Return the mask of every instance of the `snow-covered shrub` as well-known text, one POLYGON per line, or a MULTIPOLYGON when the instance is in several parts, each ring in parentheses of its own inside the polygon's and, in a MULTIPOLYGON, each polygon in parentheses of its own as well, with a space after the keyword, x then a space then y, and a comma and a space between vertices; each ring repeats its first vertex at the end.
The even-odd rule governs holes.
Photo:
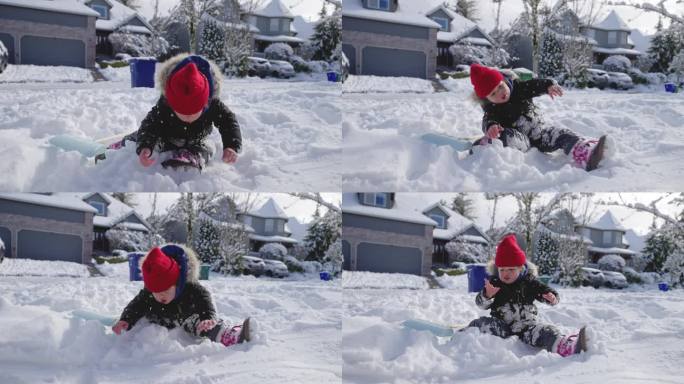
POLYGON ((547 232, 541 232, 538 236, 535 244, 533 257, 534 263, 538 266, 540 274, 547 275, 552 275, 557 271, 559 267, 558 263, 559 259, 558 248, 558 241, 554 236, 547 232))
POLYGON ((338 239, 330 245, 325 254, 323 268, 333 274, 334 276, 338 274, 342 271, 343 257, 341 240, 338 239))
POLYGON ((650 71, 654 63, 654 58, 648 55, 641 55, 636 57, 636 59, 633 65, 633 68, 639 69, 641 71, 645 73, 650 71))
POLYGON ((278 260, 282 261, 287 255, 287 250, 285 246, 279 243, 266 243, 258 251, 261 258, 267 259, 278 260))
POLYGON ((625 260, 621 256, 613 254, 609 254, 601 257, 598 262, 599 269, 609 271, 622 272, 626 264, 625 260))
POLYGON ((270 60, 281 60, 288 61, 295 54, 291 46, 285 43, 273 43, 268 46, 264 51, 265 57, 270 60))
POLYGON ((308 73, 312 72, 308 62, 303 59, 302 57, 295 55, 294 55, 289 58, 289 62, 293 65, 294 70, 297 72, 303 72, 308 73))
POLYGON ((151 248, 162 245, 166 242, 159 234, 151 234, 139 231, 132 231, 116 227, 107 231, 105 235, 109 243, 110 248, 124 250, 128 252, 148 252, 151 248))
POLYGON ((510 60, 510 55, 505 50, 498 48, 491 48, 476 46, 467 43, 465 44, 455 44, 449 47, 449 51, 453 57, 454 60, 454 64, 464 64, 469 65, 477 63, 482 65, 502 67, 507 65, 510 60))
POLYGON ((301 263, 303 269, 305 273, 317 273, 323 270, 323 266, 320 262, 316 261, 305 261, 301 263))
POLYGON ((314 56, 318 50, 318 46, 314 43, 310 41, 308 41, 301 45, 299 49, 299 53, 303 59, 307 61, 312 60, 314 56))
POLYGON ((222 259, 220 251, 221 237, 221 228, 210 220, 200 220, 199 223, 197 233, 193 237, 194 248, 201 262, 207 264, 214 264, 217 260, 222 259))
POLYGON ((684 76, 684 49, 682 49, 673 59, 669 67, 669 71, 676 75, 678 79, 684 76))
POLYGON ((541 50, 539 61, 539 69, 540 77, 550 78, 559 76, 563 69, 563 54, 561 42, 554 32, 548 31, 543 34, 540 50, 541 50))
POLYGON ((304 244, 310 251, 306 260, 317 261, 324 261, 327 250, 337 240, 340 235, 341 229, 341 213, 337 211, 329 210, 321 217, 315 217, 308 229, 308 233, 304 240, 304 244))
POLYGON ((654 272, 640 272, 639 275, 644 284, 653 284, 660 281, 663 277, 659 274, 654 272))
POLYGON ((202 18, 200 26, 200 32, 198 42, 198 53, 213 61, 218 62, 224 61, 225 41, 225 30, 220 26, 218 21, 212 17, 205 15, 202 18))
POLYGON ((626 277, 628 283, 633 284, 642 284, 643 280, 638 272, 632 268, 628 267, 626 267, 622 270, 622 274, 626 277))
POLYGON ((108 38, 112 45, 114 53, 123 53, 128 54, 134 57, 154 57, 158 58, 166 56, 170 47, 168 42, 163 38, 159 36, 151 36, 140 34, 136 34, 125 32, 113 32, 108 38))
POLYGON ((457 261, 467 263, 486 263, 490 257, 490 255, 488 247, 482 244, 469 242, 460 240, 458 238, 449 242, 444 246, 449 258, 449 263, 457 261))
POLYGON ((292 246, 288 253, 296 259, 301 261, 305 260, 308 255, 310 251, 310 250, 305 244, 301 243, 297 243, 292 246))
POLYGON ((680 287, 684 286, 684 249, 679 248, 668 257, 663 266, 664 276, 670 284, 674 287, 680 287))
POLYGON ((634 84, 650 84, 649 77, 639 69, 634 67, 627 70, 627 73, 631 78, 634 84))
POLYGON ((237 274, 241 273, 243 268, 241 258, 249 253, 249 239, 247 233, 241 225, 228 225, 223 227, 222 226, 220 248, 221 258, 212 265, 212 270, 218 272, 225 274, 237 274))
POLYGON ((304 266, 303 262, 292 256, 286 256, 283 260, 284 264, 288 267, 288 271, 291 273, 300 273, 304 272, 304 266))
POLYGON ((632 67, 631 61, 626 57, 622 55, 612 55, 608 57, 602 62, 603 66, 606 71, 615 72, 624 72, 626 73, 628 69, 632 67))

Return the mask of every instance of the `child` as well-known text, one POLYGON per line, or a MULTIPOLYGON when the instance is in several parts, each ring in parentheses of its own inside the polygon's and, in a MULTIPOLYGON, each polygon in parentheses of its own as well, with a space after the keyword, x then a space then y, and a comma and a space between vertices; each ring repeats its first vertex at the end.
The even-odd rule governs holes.
POLYGON ((481 317, 471 322, 468 326, 478 328, 483 332, 506 338, 514 335, 518 336, 524 343, 566 356, 586 351, 585 326, 577 334, 563 336, 555 326, 537 323, 537 309, 533 302, 537 300, 553 306, 559 303, 559 297, 557 292, 536 279, 536 266, 526 260, 524 252, 519 248, 514 235, 507 235, 498 245, 494 262, 489 263, 490 279, 485 281, 485 287, 476 297, 476 304, 482 309, 490 309, 490 317, 481 317))
POLYGON ((566 155, 570 155, 577 166, 588 171, 596 169, 603 156, 606 135, 598 139, 583 139, 570 130, 547 125, 538 113, 532 98, 548 93, 551 98, 564 95, 562 88, 550 79, 533 79, 522 82, 495 69, 473 64, 470 70, 470 77, 478 100, 484 111, 482 130, 486 137, 474 144, 484 144, 493 139, 499 138, 504 145, 526 151, 533 147, 542 152, 551 152, 562 148, 566 155))
POLYGON ((111 329, 118 335, 123 331, 131 329, 143 316, 151 322, 170 329, 180 326, 187 332, 196 336, 205 337, 228 346, 250 340, 250 318, 246 319, 243 324, 230 327, 217 317, 209 292, 198 282, 199 270, 199 261, 192 250, 176 245, 167 245, 162 248, 153 248, 142 260, 142 271, 144 287, 132 301, 126 306, 119 320, 111 329))
POLYGON ((159 70, 156 83, 161 91, 161 96, 155 105, 142 122, 137 132, 129 135, 120 142, 109 146, 114 149, 124 146, 126 140, 137 142, 137 153, 141 164, 145 167, 151 166, 156 161, 152 155, 155 150, 169 158, 162 165, 189 165, 201 169, 214 153, 203 140, 211 133, 214 125, 219 129, 223 144, 222 161, 230 164, 236 162, 241 146, 241 132, 235 116, 220 99, 222 79, 220 70, 212 63, 200 56, 181 54, 166 61, 159 70))

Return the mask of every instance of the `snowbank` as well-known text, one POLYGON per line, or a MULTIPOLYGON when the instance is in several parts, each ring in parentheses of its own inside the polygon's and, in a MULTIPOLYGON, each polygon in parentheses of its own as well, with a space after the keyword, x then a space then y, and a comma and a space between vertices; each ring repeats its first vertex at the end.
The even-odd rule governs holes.
POLYGON ((76 263, 63 261, 47 261, 27 259, 19 259, 6 257, 0 267, 0 276, 32 276, 55 277, 61 276, 66 277, 86 277, 91 276, 86 265, 76 263))
POLYGON ((393 273, 379 273, 359 271, 343 271, 342 276, 342 285, 344 289, 372 288, 395 289, 428 289, 429 285, 424 277, 413 275, 393 273))
POLYGON ((5 70, 0 76, 0 84, 7 83, 89 83, 94 81, 92 74, 88 69, 74 67, 60 66, 15 65, 9 64, 5 70))
POLYGON ((359 76, 350 75, 342 86, 342 93, 433 93, 434 89, 430 81, 422 79, 405 77, 359 76))

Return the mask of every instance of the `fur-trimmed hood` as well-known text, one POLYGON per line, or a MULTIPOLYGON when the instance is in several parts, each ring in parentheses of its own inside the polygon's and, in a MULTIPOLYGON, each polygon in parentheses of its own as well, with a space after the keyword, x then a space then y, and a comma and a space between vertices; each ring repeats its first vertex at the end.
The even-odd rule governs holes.
MULTIPOLYGON (((519 78, 517 74, 511 69, 499 69, 499 71, 503 76, 510 89, 511 93, 512 93, 514 85, 514 81, 519 78)), ((480 98, 473 89, 471 96, 472 101, 473 101, 481 106, 483 106, 487 104, 491 104, 491 102, 485 98, 480 98)))
MULTIPOLYGON (((181 272, 177 281, 177 289, 180 294, 186 282, 199 282, 200 266, 200 262, 195 252, 191 249, 183 245, 175 244, 167 244, 160 247, 163 253, 172 258, 178 263, 181 272)), ((139 262, 140 270, 147 256, 146 254, 145 256, 140 258, 139 262)))
MULTIPOLYGON (((538 275, 538 267, 533 263, 529 261, 526 261, 525 265, 527 273, 536 278, 538 275)), ((495 260, 493 259, 487 263, 487 272, 490 276, 494 276, 498 277, 498 270, 495 264, 495 260)))
POLYGON ((156 75, 156 86, 164 97, 166 85, 172 73, 174 73, 185 65, 191 62, 195 63, 200 71, 208 80, 211 88, 210 99, 220 97, 221 87, 223 78, 221 71, 217 65, 211 61, 199 55, 190 55, 186 53, 182 53, 170 58, 161 64, 156 75))

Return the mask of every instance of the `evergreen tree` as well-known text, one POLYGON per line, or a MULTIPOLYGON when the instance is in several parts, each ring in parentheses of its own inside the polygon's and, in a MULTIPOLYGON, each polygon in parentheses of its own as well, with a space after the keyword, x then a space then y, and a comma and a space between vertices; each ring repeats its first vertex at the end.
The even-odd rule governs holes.
POLYGON ((645 248, 641 251, 647 261, 647 264, 645 270, 649 272, 662 272, 663 266, 668 257, 675 252, 675 240, 668 231, 659 230, 654 232, 647 238, 645 248))
POLYGON ((134 207, 138 204, 135 200, 134 194, 129 192, 114 192, 110 194, 113 198, 131 207, 134 207))
POLYGON ((534 258, 534 263, 538 266, 540 274, 548 275, 552 275, 558 270, 559 264, 558 265, 559 257, 558 242, 554 235, 544 231, 540 231, 535 245, 534 258))
POLYGON ((459 14, 472 21, 478 21, 477 14, 477 6, 478 0, 453 0, 444 4, 449 9, 459 14))
POLYGON ((201 32, 198 45, 198 53, 216 62, 223 62, 225 59, 225 33, 223 28, 219 24, 217 20, 209 16, 203 16, 202 21, 201 32))
POLYGON ((319 14, 319 21, 315 28, 313 36, 311 38, 312 43, 316 50, 313 56, 314 60, 319 60, 330 61, 333 57, 337 46, 341 44, 341 33, 342 31, 341 16, 340 12, 335 12, 331 15, 328 15, 325 4, 324 4, 319 14))
POLYGON ((651 45, 648 51, 649 56, 653 59, 654 63, 651 70, 655 72, 661 72, 666 73, 674 56, 677 54, 682 47, 683 42, 681 37, 677 33, 678 28, 674 25, 667 29, 663 29, 661 21, 660 20, 656 28, 657 32, 651 41, 651 45))
POLYGON ((340 212, 329 210, 321 217, 314 216, 313 222, 309 227, 307 236, 304 240, 305 246, 309 249, 309 253, 307 257, 307 261, 315 261, 324 262, 326 253, 332 244, 339 238, 341 230, 341 216, 340 212))
POLYGON ((473 201, 469 198, 467 193, 458 193, 452 201, 451 209, 465 217, 472 220, 475 218, 474 212, 473 201))
POLYGON ((220 228, 208 218, 199 220, 197 235, 194 238, 194 248, 203 264, 213 264, 221 258, 220 250, 221 240, 220 228))
POLYGON ((542 40, 540 56, 539 69, 540 77, 552 78, 561 74, 563 70, 563 51, 561 43, 552 31, 546 31, 542 36, 542 40))

